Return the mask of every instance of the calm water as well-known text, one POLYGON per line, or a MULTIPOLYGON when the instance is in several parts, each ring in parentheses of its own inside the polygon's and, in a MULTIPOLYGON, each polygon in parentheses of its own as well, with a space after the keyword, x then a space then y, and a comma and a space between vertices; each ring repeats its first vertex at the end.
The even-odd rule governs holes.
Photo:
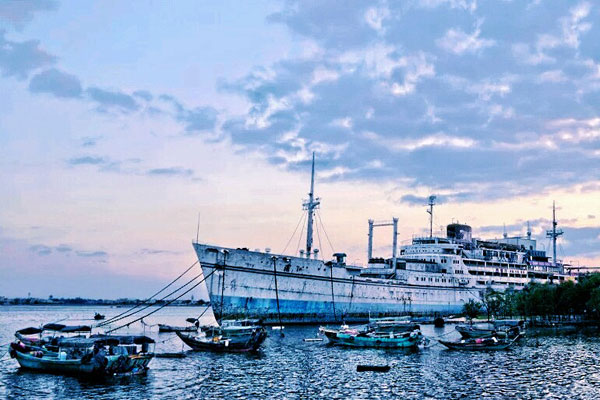
MULTIPOLYGON (((21 371, 17 363, 6 354, 7 345, 16 329, 69 318, 68 323, 94 323, 90 319, 96 310, 109 316, 123 312, 123 308, 81 307, 2 307, 0 311, 0 342, 2 346, 0 366, 0 398, 71 399, 306 399, 389 399, 393 398, 414 399, 542 399, 600 399, 600 339, 595 336, 574 335, 554 337, 526 338, 508 351, 474 353, 450 351, 439 345, 417 351, 354 350, 327 346, 324 342, 306 343, 301 339, 315 336, 318 327, 286 327, 284 339, 272 330, 261 352, 254 354, 231 354, 189 353, 186 359, 153 359, 147 376, 112 379, 104 382, 21 371), (356 372, 356 364, 393 365, 390 373, 356 372)), ((197 317, 203 308, 165 308, 147 319, 148 324, 160 322, 182 325, 186 317, 197 317)), ((156 352, 180 351, 183 345, 174 334, 158 334, 156 326, 144 331, 157 340, 156 352)), ((447 338, 458 338, 453 325, 440 329, 423 325, 424 334, 431 337, 443 335, 447 338)), ((122 332, 143 333, 143 325, 137 324, 122 332)))

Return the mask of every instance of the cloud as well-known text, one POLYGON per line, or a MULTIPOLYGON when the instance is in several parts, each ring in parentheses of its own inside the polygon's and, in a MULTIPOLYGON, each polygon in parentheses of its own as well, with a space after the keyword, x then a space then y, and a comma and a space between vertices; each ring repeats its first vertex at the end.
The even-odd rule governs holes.
POLYGON ((384 20, 390 17, 390 12, 388 8, 383 6, 378 7, 374 7, 368 8, 365 14, 365 21, 371 28, 380 33, 384 32, 383 24, 384 20))
POLYGON ((215 126, 218 113, 213 107, 198 107, 190 110, 184 110, 178 115, 177 120, 184 123, 186 132, 190 133, 213 130, 215 126))
POLYGON ((5 36, 5 32, 0 29, 0 70, 4 76, 11 76, 21 80, 26 79, 31 72, 39 68, 52 64, 56 61, 56 57, 48 53, 39 47, 39 41, 35 40, 20 42, 6 40, 5 36))
POLYGON ((137 97, 149 102, 149 101, 153 100, 153 96, 149 91, 143 90, 137 90, 132 93, 133 96, 137 97))
POLYGON ((157 249, 142 248, 139 253, 145 255, 167 255, 180 254, 179 252, 175 251, 157 249))
POLYGON ((40 256, 44 256, 48 255, 52 253, 52 248, 51 248, 47 246, 38 244, 39 245, 34 245, 29 248, 30 250, 31 251, 40 256))
POLYGON ((107 252, 99 250, 95 251, 75 250, 70 246, 63 244, 56 246, 49 246, 41 244, 38 244, 30 246, 29 250, 39 256, 48 256, 54 252, 65 254, 74 253, 76 256, 88 258, 104 258, 108 256, 107 252))
POLYGON ((146 172, 146 175, 153 176, 172 176, 189 177, 195 173, 192 169, 188 169, 180 167, 169 167, 167 168, 159 168, 151 169, 146 172))
POLYGON ((455 8, 467 10, 473 12, 477 9, 477 0, 422 0, 418 2, 418 5, 422 7, 433 8, 442 6, 446 6, 451 8, 455 8))
POLYGON ((29 84, 29 90, 34 93, 49 93, 57 97, 70 98, 77 98, 81 96, 82 92, 82 87, 79 79, 75 76, 61 71, 55 68, 51 68, 35 75, 31 80, 29 84))
POLYGON ((98 104, 98 110, 104 112, 111 110, 116 110, 124 113, 128 113, 136 111, 140 108, 134 97, 119 91, 110 91, 94 87, 88 87, 86 92, 90 99, 98 104))
POLYGON ((91 258, 104 258, 108 256, 108 253, 104 251, 76 251, 75 254, 80 257, 91 258))
POLYGON ((82 140, 81 146, 84 147, 92 147, 96 145, 99 139, 100 141, 101 137, 83 137, 82 140))
POLYGON ((105 164, 107 163, 107 159, 103 157, 93 156, 80 156, 82 157, 78 157, 72 158, 68 160, 68 164, 75 166, 78 165, 100 165, 105 164))
POLYGON ((459 55, 466 53, 476 53, 488 47, 495 45, 495 40, 480 38, 481 31, 478 24, 474 31, 470 34, 464 32, 459 28, 453 28, 447 31, 444 37, 438 39, 437 43, 439 47, 449 52, 459 55))
POLYGON ((126 175, 130 175, 175 178, 189 178, 194 181, 202 179, 195 176, 194 170, 178 166, 158 168, 144 168, 140 166, 141 160, 137 159, 115 160, 105 156, 86 155, 72 158, 67 160, 67 164, 72 167, 89 166, 94 166, 98 172, 109 173, 116 173, 126 175))
POLYGON ((27 22, 31 21, 36 13, 42 11, 52 11, 58 8, 58 4, 57 1, 51 0, 6 0, 1 2, 0 3, 0 21, 4 21, 18 28, 22 28, 27 22))

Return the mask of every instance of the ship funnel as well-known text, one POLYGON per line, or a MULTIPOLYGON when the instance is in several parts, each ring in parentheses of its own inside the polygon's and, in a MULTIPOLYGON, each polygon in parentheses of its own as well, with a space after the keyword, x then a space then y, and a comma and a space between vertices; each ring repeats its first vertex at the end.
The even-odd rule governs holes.
POLYGON ((458 240, 467 241, 471 241, 472 239, 471 227, 469 225, 454 223, 447 225, 447 237, 458 240))

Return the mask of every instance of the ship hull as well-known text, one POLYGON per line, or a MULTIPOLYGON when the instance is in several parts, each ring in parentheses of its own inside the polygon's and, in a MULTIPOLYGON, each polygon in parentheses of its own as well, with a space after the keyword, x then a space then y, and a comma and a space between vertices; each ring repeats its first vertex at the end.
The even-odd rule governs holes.
POLYGON ((260 318, 266 323, 298 323, 359 322, 375 317, 408 315, 447 315, 461 312, 464 303, 470 299, 479 299, 479 292, 473 288, 449 287, 433 287, 422 285, 411 285, 389 279, 373 279, 361 277, 343 267, 329 266, 318 260, 277 255, 240 249, 231 249, 200 244, 193 244, 206 280, 206 284, 213 310, 218 318, 260 318))

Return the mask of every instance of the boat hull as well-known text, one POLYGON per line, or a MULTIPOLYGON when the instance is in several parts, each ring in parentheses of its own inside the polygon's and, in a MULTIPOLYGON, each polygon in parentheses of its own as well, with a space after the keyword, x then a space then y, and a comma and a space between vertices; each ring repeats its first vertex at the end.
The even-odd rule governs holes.
POLYGON ((261 345, 267 337, 266 331, 263 329, 257 330, 256 335, 241 337, 235 337, 225 340, 209 338, 195 338, 191 335, 186 334, 178 331, 175 332, 179 338, 193 350, 198 351, 223 352, 245 352, 256 351, 261 345))
POLYGON ((418 345, 422 337, 421 335, 414 335, 406 337, 393 338, 387 337, 374 337, 357 335, 342 333, 325 333, 331 344, 341 346, 363 348, 386 348, 390 349, 397 348, 416 348, 418 345))
POLYGON ((183 327, 179 326, 173 326, 161 324, 158 324, 159 328, 159 333, 175 332, 179 331, 180 332, 195 332, 199 329, 198 328, 194 326, 183 327))
POLYGON ((493 344, 483 341, 480 344, 474 341, 462 342, 451 342, 447 341, 439 340, 439 342, 448 348, 452 350, 479 351, 483 351, 504 350, 509 348, 520 337, 518 336, 511 340, 503 340, 493 344))
POLYGON ((371 317, 410 315, 455 314, 461 312, 464 303, 470 299, 478 299, 479 294, 476 290, 454 286, 444 286, 434 287, 404 283, 400 280, 362 278, 342 267, 325 265, 322 261, 297 257, 275 256, 271 254, 199 244, 193 244, 206 280, 206 284, 213 310, 217 318, 257 318, 266 323, 300 323, 357 322, 367 321, 371 317))

